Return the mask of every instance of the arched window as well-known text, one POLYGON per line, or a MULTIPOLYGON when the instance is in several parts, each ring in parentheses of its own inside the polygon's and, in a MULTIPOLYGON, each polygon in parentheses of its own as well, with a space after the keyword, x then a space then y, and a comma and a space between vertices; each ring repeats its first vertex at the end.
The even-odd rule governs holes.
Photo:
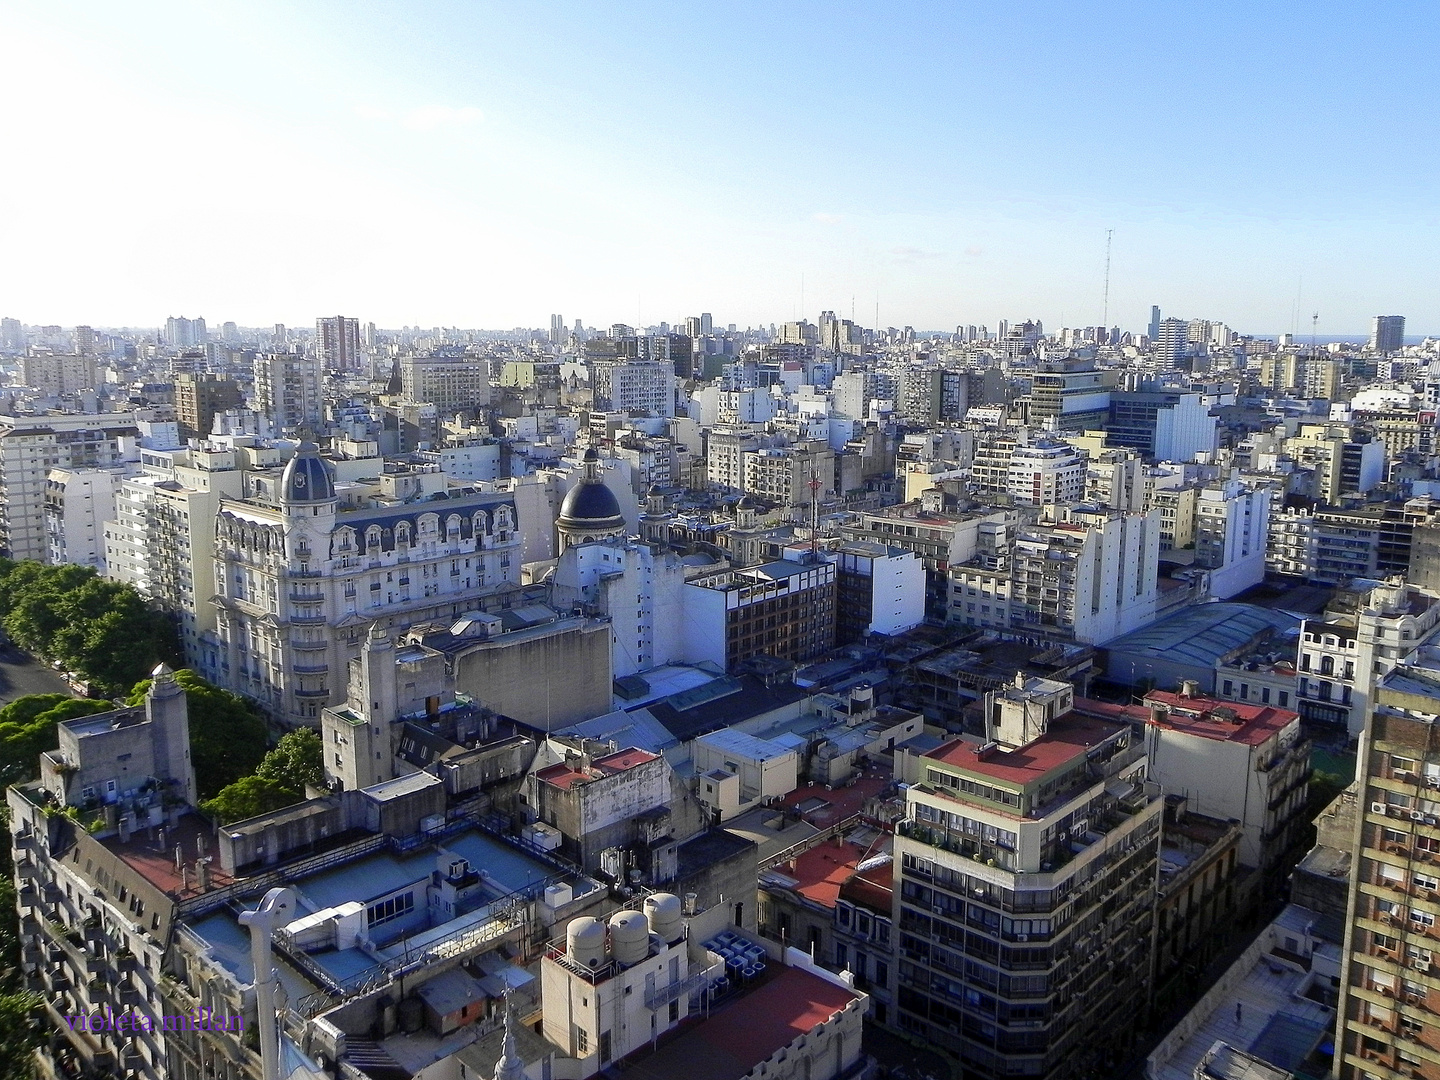
POLYGON ((353 529, 346 527, 338 530, 336 542, 337 549, 344 551, 351 550, 355 544, 355 535, 353 529))
POLYGON ((395 540, 397 547, 408 547, 411 542, 411 527, 409 521, 401 521, 395 525, 395 540))
POLYGON ((486 532, 486 514, 482 511, 476 511, 472 517, 472 525, 474 537, 478 538, 486 532))
POLYGON ((446 532, 448 537, 458 537, 460 532, 461 524, 461 520, 459 514, 452 514, 447 518, 446 525, 446 532))
POLYGON ((378 552, 381 545, 381 530, 379 526, 372 526, 367 530, 366 537, 366 547, 369 552, 378 552))

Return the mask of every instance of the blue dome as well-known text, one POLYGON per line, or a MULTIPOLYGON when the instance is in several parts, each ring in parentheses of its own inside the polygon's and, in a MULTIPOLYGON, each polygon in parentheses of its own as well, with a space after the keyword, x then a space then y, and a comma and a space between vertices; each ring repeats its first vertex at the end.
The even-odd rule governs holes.
POLYGON ((304 441, 297 448, 295 455, 286 466, 282 476, 280 495, 282 502, 290 503, 323 502, 334 498, 334 484, 329 465, 320 456, 318 447, 312 442, 304 441))
POLYGON ((625 523, 618 501, 613 493, 601 482, 586 481, 576 485, 566 495, 561 505, 558 522, 563 528, 604 530, 623 527, 625 523))

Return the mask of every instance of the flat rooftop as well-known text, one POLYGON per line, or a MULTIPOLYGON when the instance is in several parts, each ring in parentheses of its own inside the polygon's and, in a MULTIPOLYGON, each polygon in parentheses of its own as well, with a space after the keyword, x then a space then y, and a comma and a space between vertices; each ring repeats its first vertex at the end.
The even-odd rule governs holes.
POLYGON ((782 1048, 838 1015, 861 996, 857 993, 799 968, 787 967, 748 994, 686 1030, 649 1057, 626 1064, 626 1073, 637 1080, 740 1080, 782 1048))
POLYGON ((593 759, 588 767, 567 762, 558 763, 541 770, 535 774, 537 779, 561 790, 566 790, 624 772, 643 764, 660 759, 659 755, 639 748, 631 747, 602 757, 593 759))
MULTIPOLYGON (((196 879, 195 862, 200 857, 218 856, 218 846, 209 823, 195 813, 186 813, 173 825, 164 829, 164 847, 158 842, 159 830, 146 829, 132 833, 128 841, 121 842, 117 834, 98 841, 108 850, 120 858, 152 884, 177 901, 201 895, 196 879), (175 866, 175 851, 178 846, 181 850, 185 867, 184 876, 175 866), (156 839, 149 838, 151 832, 155 833, 156 839)), ((218 857, 209 862, 209 891, 231 884, 233 880, 221 867, 218 857)))
POLYGON ((1125 727, 1073 713, 1052 720, 1047 733, 1027 746, 1008 751, 997 747, 982 754, 980 744, 963 739, 955 739, 924 755, 926 759, 935 760, 965 771, 1018 786, 1025 786, 1084 755, 1091 749, 1124 731, 1125 727))
POLYGON ((1263 744, 1299 719, 1298 713, 1270 706, 1192 696, 1163 691, 1153 691, 1144 698, 1147 705, 1157 703, 1168 707, 1168 712, 1162 721, 1152 713, 1147 724, 1217 741, 1242 743, 1253 746, 1263 744))
POLYGON ((762 881, 772 877, 775 884, 789 889, 809 900, 828 908, 834 908, 844 884, 857 870, 866 853, 859 847, 847 841, 837 843, 827 842, 811 848, 788 863, 781 864, 762 875, 762 881))

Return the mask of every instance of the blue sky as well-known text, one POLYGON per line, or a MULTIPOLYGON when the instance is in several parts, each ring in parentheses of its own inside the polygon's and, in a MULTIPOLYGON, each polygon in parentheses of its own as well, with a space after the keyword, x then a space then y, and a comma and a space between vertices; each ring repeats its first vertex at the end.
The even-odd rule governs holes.
POLYGON ((100 3, 0 0, 0 128, 7 144, 0 170, 0 310, 30 322, 152 325, 175 313, 258 325, 342 311, 382 325, 543 326, 552 310, 591 323, 673 320, 704 310, 740 326, 800 316, 828 308, 881 324, 939 328, 1037 316, 1052 327, 1101 320, 1106 229, 1114 229, 1109 321, 1140 329, 1153 302, 1172 315, 1220 319, 1243 331, 1276 333, 1320 313, 1320 334, 1363 332, 1376 313, 1406 313, 1412 333, 1436 329, 1438 94, 1434 74, 1440 6, 1243 3, 510 3, 100 3))

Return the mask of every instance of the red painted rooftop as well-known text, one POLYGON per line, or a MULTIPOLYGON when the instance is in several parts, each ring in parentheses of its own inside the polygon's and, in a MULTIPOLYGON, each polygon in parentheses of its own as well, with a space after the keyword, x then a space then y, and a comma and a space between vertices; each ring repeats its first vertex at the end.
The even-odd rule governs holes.
POLYGON ((1084 716, 1073 711, 1052 721, 1046 734, 1027 746, 1015 750, 993 749, 981 757, 979 744, 961 739, 953 740, 929 752, 924 756, 964 770, 1011 784, 1026 785, 1084 754, 1091 748, 1113 736, 1121 728, 1117 724, 1084 716))
POLYGON ((813 825, 825 828, 861 812, 869 799, 881 793, 891 783, 891 775, 886 769, 872 768, 857 776, 853 784, 828 790, 823 785, 801 786, 786 795, 778 804, 787 809, 799 809, 802 817, 813 825))
POLYGON ((838 844, 832 841, 813 847, 797 857, 792 865, 786 864, 777 868, 780 872, 798 881, 794 890, 807 899, 829 908, 834 907, 844 884, 855 872, 859 863, 865 856, 865 850, 844 840, 838 844))
POLYGON ((1270 706, 1178 694, 1164 691, 1153 691, 1144 698, 1147 705, 1153 703, 1168 706, 1169 711, 1165 720, 1159 721, 1152 715, 1147 718, 1147 723, 1211 740, 1237 742, 1255 746, 1265 743, 1299 718, 1295 712, 1270 706), (1215 715, 1214 710, 1222 708, 1231 711, 1239 722, 1231 722, 1215 715))
POLYGON ((892 911, 893 887, 893 863, 886 862, 854 875, 843 884, 839 895, 845 899, 888 917, 892 911))
POLYGON ((536 775, 539 780, 562 790, 567 790, 579 783, 584 783, 626 771, 637 766, 657 759, 658 755, 636 748, 629 748, 593 760, 589 768, 575 766, 567 762, 555 764, 539 771, 536 775))
POLYGON ((761 986, 692 1027, 648 1057, 626 1063, 625 1073, 637 1080, 676 1080, 739 1080, 780 1050, 840 1013, 861 995, 799 968, 783 968, 761 986))

